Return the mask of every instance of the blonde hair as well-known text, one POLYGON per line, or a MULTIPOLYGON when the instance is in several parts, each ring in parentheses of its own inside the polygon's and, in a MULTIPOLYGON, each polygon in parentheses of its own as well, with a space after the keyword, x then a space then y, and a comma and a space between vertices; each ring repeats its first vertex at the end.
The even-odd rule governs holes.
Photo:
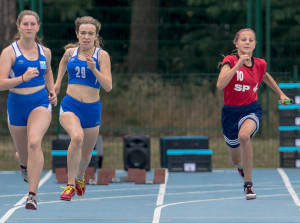
MULTIPOLYGON (((36 12, 29 10, 24 10, 20 12, 17 18, 16 23, 17 26, 20 26, 21 22, 24 17, 24 16, 29 15, 34 16, 36 18, 38 26, 39 24, 40 26, 40 20, 39 16, 36 12)), ((20 39, 20 34, 19 32, 13 37, 14 41, 16 41, 20 39)), ((41 44, 41 40, 36 35, 35 37, 35 41, 41 44)))
MULTIPOLYGON (((85 16, 81 17, 78 17, 75 21, 75 31, 77 35, 79 31, 79 27, 83 24, 90 24, 94 25, 96 29, 96 33, 97 37, 94 43, 94 46, 101 48, 104 46, 103 41, 103 39, 99 36, 100 28, 101 30, 101 25, 99 21, 90 16, 85 16)), ((64 48, 65 50, 69 48, 73 48, 79 46, 79 43, 77 42, 74 44, 67 44, 64 48)))

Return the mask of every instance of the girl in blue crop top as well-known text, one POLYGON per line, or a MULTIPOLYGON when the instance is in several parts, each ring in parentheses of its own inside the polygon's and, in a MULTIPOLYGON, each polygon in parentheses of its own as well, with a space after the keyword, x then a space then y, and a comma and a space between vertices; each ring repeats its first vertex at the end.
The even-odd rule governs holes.
POLYGON ((28 10, 24 10, 18 15, 17 22, 18 33, 15 38, 15 42, 2 51, 0 59, 0 90, 9 90, 9 95, 7 101, 7 117, 9 130, 16 147, 16 158, 20 165, 21 175, 25 182, 29 182, 29 190, 25 206, 26 209, 37 210, 37 194, 38 186, 43 169, 44 160, 41 146, 43 137, 49 127, 51 120, 51 105, 56 106, 57 102, 54 86, 53 76, 50 64, 51 62, 51 53, 49 49, 41 45, 36 35, 39 30, 39 16, 35 12, 28 10))
POLYGON ((68 182, 59 199, 70 201, 76 192, 78 196, 83 196, 85 192, 85 187, 84 174, 90 162, 93 150, 95 146, 98 137, 101 120, 100 86, 108 93, 112 88, 112 83, 110 59, 109 54, 100 47, 101 39, 97 37, 101 26, 98 20, 88 16, 77 18, 75 22, 75 29, 78 40, 78 44, 69 44, 65 46, 66 50, 60 62, 58 72, 55 88, 57 95, 60 90, 62 80, 67 70, 69 75, 66 95, 61 102, 60 109, 60 115, 59 119, 61 124, 69 135, 71 139, 67 154, 68 166, 68 182))
MULTIPOLYGON (((82 60, 78 59, 78 55, 79 47, 76 47, 74 51, 73 52, 72 56, 69 60, 67 64, 67 71, 69 75, 68 84, 80 84, 84 85, 98 89, 100 89, 100 84, 96 77, 92 71, 88 66, 87 61, 82 60)), ((101 48, 95 47, 92 57, 94 61, 97 70, 100 70, 98 62, 98 54, 101 48)))

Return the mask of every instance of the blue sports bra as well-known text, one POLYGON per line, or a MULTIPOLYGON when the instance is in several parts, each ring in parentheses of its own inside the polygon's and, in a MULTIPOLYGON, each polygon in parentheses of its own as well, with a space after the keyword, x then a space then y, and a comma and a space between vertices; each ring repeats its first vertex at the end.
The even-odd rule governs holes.
MULTIPOLYGON (((77 58, 79 47, 76 47, 72 55, 67 64, 67 69, 69 76, 68 84, 80 84, 92 87, 98 89, 100 89, 100 84, 95 76, 92 71, 88 68, 87 61, 80 60, 77 58)), ((100 68, 98 64, 98 53, 100 49, 101 48, 95 47, 95 50, 92 56, 96 64, 96 69, 100 71, 100 68)))
POLYGON ((47 64, 44 51, 41 45, 37 43, 39 51, 39 56, 38 60, 34 60, 34 61, 26 59, 19 48, 19 47, 16 40, 12 45, 13 48, 15 52, 16 58, 14 65, 13 65, 9 74, 9 78, 15 78, 21 76, 25 73, 27 69, 31 67, 35 67, 37 68, 39 72, 39 76, 36 77, 28 81, 15 86, 15 88, 24 88, 31 87, 40 86, 45 84, 44 74, 45 74, 47 68, 47 64))

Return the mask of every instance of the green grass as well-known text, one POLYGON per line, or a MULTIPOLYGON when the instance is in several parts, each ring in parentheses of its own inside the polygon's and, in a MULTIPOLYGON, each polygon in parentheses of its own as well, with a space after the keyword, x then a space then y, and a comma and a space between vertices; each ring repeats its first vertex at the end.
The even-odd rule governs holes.
MULTIPOLYGON (((205 135, 210 137, 209 144, 214 153, 212 158, 213 162, 213 168, 228 168, 232 166, 229 160, 227 149, 221 131, 221 115, 223 104, 223 92, 215 89, 215 82, 190 75, 175 79, 167 79, 158 75, 150 75, 120 76, 115 76, 113 92, 101 92, 101 101, 103 108, 100 134, 103 134, 103 144, 104 150, 103 167, 118 169, 123 169, 123 136, 132 133, 144 133, 151 136, 151 168, 160 168, 160 146, 159 141, 161 136, 190 135, 205 135)), ((253 138, 254 162, 254 167, 278 167, 279 163, 279 134, 278 130, 279 120, 277 97, 274 92, 266 90, 263 85, 258 96, 263 108, 263 117, 258 134, 253 138)), ((14 157, 15 150, 7 128, 6 109, 0 109, 0 133, 4 135, 0 137, 0 169, 17 169, 17 164, 14 157)), ((45 169, 51 169, 51 141, 56 133, 60 133, 64 131, 58 124, 57 116, 59 107, 57 106, 54 110, 51 124, 42 146, 45 158, 45 169)), ((1 98, 7 98, 7 92, 0 92, 1 98)), ((2 100, 0 104, 2 108, 6 108, 6 101, 2 100)))
MULTIPOLYGON (((279 167, 279 139, 263 139, 259 137, 254 137, 252 140, 254 154, 253 163, 254 168, 275 168, 279 167)), ((123 156, 123 137, 121 136, 116 137, 108 136, 103 136, 103 150, 104 148, 103 164, 103 168, 124 169, 123 156)), ((231 168, 233 167, 230 162, 228 152, 223 137, 209 137, 209 147, 213 150, 212 163, 213 168, 231 168)), ((0 140, 0 170, 14 170, 19 169, 14 157, 15 149, 11 137, 2 137, 0 140)), ((150 162, 151 160, 151 168, 160 168, 160 137, 153 136, 150 143, 151 153, 150 162)), ((45 161, 44 169, 52 169, 52 164, 51 154, 52 140, 56 136, 46 136, 43 141, 42 147, 43 149, 45 161)))

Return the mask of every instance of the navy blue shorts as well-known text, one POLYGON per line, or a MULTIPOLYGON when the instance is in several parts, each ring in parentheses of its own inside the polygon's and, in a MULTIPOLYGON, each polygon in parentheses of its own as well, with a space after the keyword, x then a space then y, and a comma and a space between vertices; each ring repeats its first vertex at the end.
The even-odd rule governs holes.
POLYGON ((49 101, 48 94, 47 90, 44 88, 34 93, 25 95, 19 94, 13 92, 9 92, 8 98, 7 101, 7 120, 9 124, 16 126, 27 126, 28 117, 32 110, 36 108, 41 106, 47 108, 52 112, 52 107, 49 101))
POLYGON ((251 137, 255 135, 255 134, 259 129, 259 124, 262 118, 262 109, 260 104, 256 102, 251 103, 251 104, 243 106, 232 106, 224 105, 222 112, 222 125, 224 138, 227 145, 231 148, 235 148, 239 147, 238 133, 241 126, 246 119, 250 119, 254 121, 256 124, 256 128, 254 132, 252 133, 251 137))
POLYGON ((61 114, 64 112, 71 112, 75 114, 79 119, 81 123, 81 127, 84 128, 90 128, 98 126, 101 124, 101 111, 102 109, 100 100, 96 102, 90 103, 85 103, 81 102, 67 94, 62 101, 60 105, 60 110, 59 114, 61 114))

